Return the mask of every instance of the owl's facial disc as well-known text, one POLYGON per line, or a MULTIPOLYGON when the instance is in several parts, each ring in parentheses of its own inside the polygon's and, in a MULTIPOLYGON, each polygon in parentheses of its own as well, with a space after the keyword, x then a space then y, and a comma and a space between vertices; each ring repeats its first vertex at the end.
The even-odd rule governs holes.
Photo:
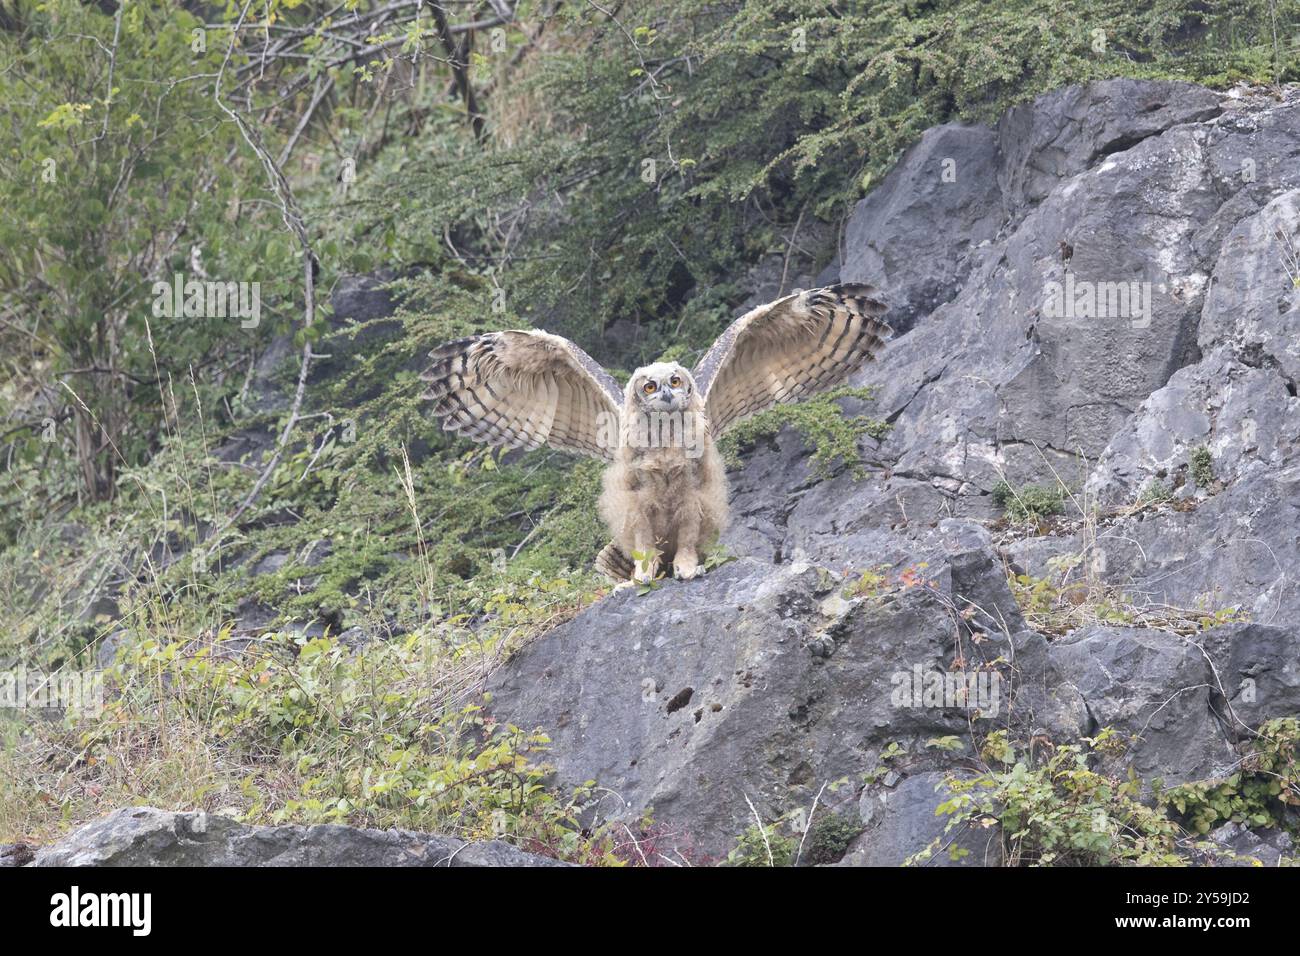
POLYGON ((648 410, 665 412, 686 410, 689 405, 693 388, 690 378, 681 367, 671 363, 657 363, 641 370, 634 380, 634 392, 639 403, 648 410))

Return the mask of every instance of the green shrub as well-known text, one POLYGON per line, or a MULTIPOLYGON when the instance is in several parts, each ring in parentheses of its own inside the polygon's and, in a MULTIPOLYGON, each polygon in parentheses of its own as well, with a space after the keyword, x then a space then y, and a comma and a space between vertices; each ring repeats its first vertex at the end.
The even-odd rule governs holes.
POLYGON ((1014 523, 1035 522, 1063 512, 1065 503, 1068 499, 1068 490, 1063 486, 1026 485, 1016 489, 1005 481, 999 481, 992 490, 992 496, 995 502, 1004 508, 1008 519, 1014 523))
MULTIPOLYGON (((1090 769, 1096 755, 1114 753, 1122 745, 1112 731, 1104 730, 1096 738, 1087 738, 1081 743, 1052 747, 1043 763, 1036 765, 1010 747, 1005 731, 994 732, 982 750, 999 767, 967 778, 953 773, 944 778, 950 796, 937 807, 937 814, 947 817, 944 837, 908 859, 911 865, 930 860, 943 842, 966 829, 1000 828, 1007 865, 1181 865, 1183 860, 1176 851, 1183 831, 1160 811, 1141 803, 1141 782, 1134 778, 1118 780, 1090 769)), ((949 853, 957 860, 969 853, 952 841, 949 853)))
POLYGON ((1207 446, 1202 445, 1195 448, 1191 453, 1189 461, 1192 478, 1199 489, 1210 490, 1216 480, 1213 467, 1213 458, 1207 446))
POLYGON ((841 387, 797 404, 780 405, 755 415, 732 428, 719 443, 725 462, 734 467, 740 464, 740 451, 761 439, 772 437, 788 424, 795 428, 813 448, 812 465, 819 475, 826 477, 830 475, 836 462, 850 465, 853 475, 859 478, 866 474, 858 453, 858 443, 864 434, 880 440, 888 433, 889 425, 864 415, 846 416, 838 400, 844 398, 871 400, 873 389, 841 387))
POLYGON ((758 824, 753 824, 743 833, 735 846, 726 856, 725 865, 743 867, 787 867, 792 865, 798 845, 793 837, 785 833, 776 825, 764 825, 761 830, 758 824))
POLYGON ((1163 799, 1195 833, 1204 834, 1218 826, 1231 822, 1254 828, 1261 827, 1286 828, 1294 834, 1300 833, 1296 808, 1300 806, 1300 764, 1296 763, 1300 742, 1300 718, 1278 718, 1264 724, 1250 743, 1248 755, 1237 771, 1222 780, 1195 782, 1174 787, 1165 792, 1163 799))

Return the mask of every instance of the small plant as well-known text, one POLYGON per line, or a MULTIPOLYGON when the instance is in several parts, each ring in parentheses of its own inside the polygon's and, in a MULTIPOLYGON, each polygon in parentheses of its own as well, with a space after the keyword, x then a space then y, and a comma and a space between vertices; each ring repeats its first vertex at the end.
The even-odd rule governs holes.
POLYGON ((738 556, 721 544, 715 544, 705 555, 703 563, 704 570, 708 572, 738 559, 738 556))
POLYGON ((1170 501, 1173 496, 1172 490, 1163 482, 1157 479, 1151 479, 1140 490, 1136 503, 1139 506, 1157 505, 1170 501))
POLYGON ((781 832, 776 825, 763 825, 761 829, 758 823, 750 825, 739 839, 736 846, 727 854, 726 865, 742 867, 789 867, 792 863, 798 846, 793 837, 781 832))
POLYGON ((893 576, 888 573, 889 566, 882 564, 864 571, 855 579, 851 579, 841 588, 840 595, 844 600, 866 599, 872 601, 877 601, 894 592, 913 588, 931 586, 932 582, 923 575, 929 566, 929 562, 919 562, 903 569, 893 576))
POLYGON ((1191 453, 1189 462, 1191 475, 1198 488, 1205 490, 1209 490, 1216 480, 1213 468, 1213 461, 1212 456, 1207 446, 1202 445, 1195 448, 1191 453))
POLYGON ((880 440, 889 432, 891 425, 864 415, 847 416, 837 400, 843 398, 870 400, 875 392, 870 388, 839 387, 798 403, 779 405, 759 413, 733 427, 718 445, 728 466, 738 466, 740 450, 752 445, 761 438, 775 436, 786 423, 793 426, 813 448, 812 465, 820 476, 829 477, 836 461, 850 464, 855 479, 866 476, 858 454, 858 442, 864 434, 880 440))
POLYGON ((845 815, 830 813, 816 819, 810 827, 800 862, 815 865, 834 863, 840 860, 853 840, 864 830, 856 815, 845 815))
POLYGON ((995 502, 1004 508, 1007 519, 1013 523, 1040 522, 1048 517, 1063 513, 1068 492, 1064 486, 1026 485, 1017 490, 1004 480, 997 482, 991 493, 995 502))
POLYGON ((877 766, 863 775, 863 785, 870 785, 881 781, 891 772, 891 768, 886 764, 890 761, 907 755, 907 749, 897 742, 892 742, 883 749, 878 758, 879 762, 877 766))
POLYGON ((871 598, 880 596, 887 586, 888 582, 885 565, 880 565, 875 568, 864 571, 858 578, 846 584, 840 593, 845 600, 851 600, 857 598, 871 598))
MULTIPOLYGON (((642 575, 650 575, 662 553, 657 550, 652 550, 648 552, 640 551, 634 551, 630 554, 635 563, 637 572, 642 575)), ((638 581, 637 594, 642 595, 648 594, 660 587, 664 576, 662 572, 643 581, 638 581)))

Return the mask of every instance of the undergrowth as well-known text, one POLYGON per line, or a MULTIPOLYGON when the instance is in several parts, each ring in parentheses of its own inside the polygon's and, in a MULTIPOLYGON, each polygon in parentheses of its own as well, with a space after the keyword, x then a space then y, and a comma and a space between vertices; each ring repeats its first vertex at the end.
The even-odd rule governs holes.
POLYGON ((1010 866, 1087 865, 1183 866, 1206 861, 1220 861, 1229 852, 1200 838, 1229 820, 1251 827, 1280 827, 1296 833, 1296 807, 1300 805, 1300 771, 1296 761, 1300 722, 1288 718, 1267 722, 1249 742, 1240 769, 1224 779, 1187 784, 1168 789, 1157 786, 1153 795, 1131 769, 1126 777, 1100 768, 1107 759, 1122 755, 1131 742, 1110 728, 1075 744, 1015 746, 1004 729, 988 735, 981 749, 986 768, 976 773, 948 773, 944 779, 945 796, 935 812, 945 818, 944 834, 907 861, 922 866, 942 851, 957 861, 969 856, 966 833, 993 834, 1000 843, 1003 863, 1010 866))

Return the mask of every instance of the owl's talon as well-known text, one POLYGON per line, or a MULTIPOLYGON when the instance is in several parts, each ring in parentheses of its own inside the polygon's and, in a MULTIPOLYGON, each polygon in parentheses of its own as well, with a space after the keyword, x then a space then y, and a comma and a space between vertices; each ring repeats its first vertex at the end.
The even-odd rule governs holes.
POLYGON ((702 569, 694 559, 674 561, 674 573, 677 578, 681 580, 689 580, 698 576, 702 573, 702 569))

